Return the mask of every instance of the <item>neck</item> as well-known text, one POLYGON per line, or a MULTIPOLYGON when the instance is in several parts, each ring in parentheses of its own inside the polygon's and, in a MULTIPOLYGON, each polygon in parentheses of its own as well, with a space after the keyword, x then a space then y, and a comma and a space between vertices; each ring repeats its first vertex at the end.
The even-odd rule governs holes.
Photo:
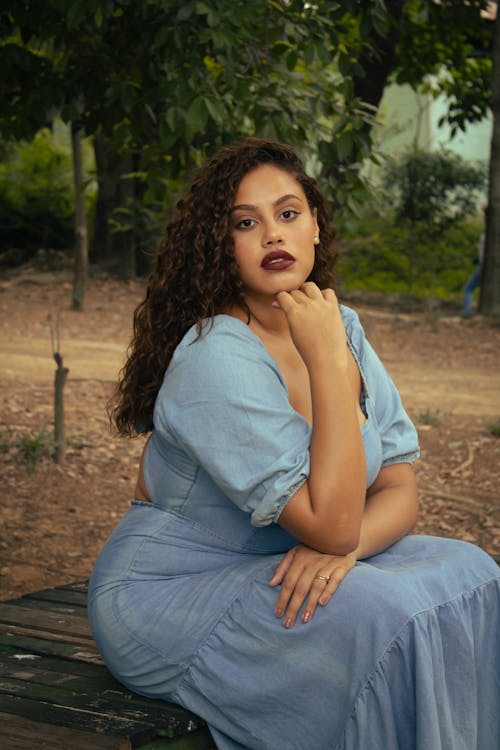
POLYGON ((259 330, 266 333, 281 337, 290 338, 290 332, 288 322, 285 315, 281 309, 272 306, 273 298, 257 299, 253 297, 251 298, 247 296, 245 300, 248 306, 250 313, 250 323, 248 320, 248 312, 242 308, 235 306, 228 311, 229 314, 249 324, 256 332, 259 330))

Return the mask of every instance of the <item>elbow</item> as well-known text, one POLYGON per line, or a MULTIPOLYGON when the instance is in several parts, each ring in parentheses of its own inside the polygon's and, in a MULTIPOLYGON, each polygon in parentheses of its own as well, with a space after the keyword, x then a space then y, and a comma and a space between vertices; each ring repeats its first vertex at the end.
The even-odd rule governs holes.
POLYGON ((353 552, 358 548, 360 541, 361 524, 352 524, 347 524, 344 528, 340 526, 324 540, 325 549, 323 551, 328 554, 338 556, 345 556, 353 552))
POLYGON ((353 537, 344 539, 339 539, 329 540, 323 551, 327 554, 335 556, 345 556, 353 552, 358 548, 360 539, 358 534, 357 537, 353 537))

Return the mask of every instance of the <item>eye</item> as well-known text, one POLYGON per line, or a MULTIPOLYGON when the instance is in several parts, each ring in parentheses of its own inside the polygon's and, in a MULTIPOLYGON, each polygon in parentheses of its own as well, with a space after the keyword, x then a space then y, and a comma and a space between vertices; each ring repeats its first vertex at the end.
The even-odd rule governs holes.
POLYGON ((297 216, 301 213, 300 212, 292 209, 287 209, 283 211, 281 215, 285 221, 291 221, 297 216))
POLYGON ((245 218, 240 220, 235 224, 235 229, 243 230, 247 230, 252 228, 255 224, 255 219, 245 218))

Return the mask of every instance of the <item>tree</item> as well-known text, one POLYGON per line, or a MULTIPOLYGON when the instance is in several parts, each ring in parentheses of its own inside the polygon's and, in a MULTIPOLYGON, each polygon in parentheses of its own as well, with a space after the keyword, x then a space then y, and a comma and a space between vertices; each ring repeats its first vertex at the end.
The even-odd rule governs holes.
MULTIPOLYGON (((22 0, 2 13, 3 49, 15 72, 4 77, 1 85, 0 126, 6 134, 24 132, 56 110, 65 121, 78 121, 94 139, 99 186, 94 250, 106 256, 120 245, 122 262, 124 245, 137 254, 127 222, 137 206, 164 196, 165 185, 172 186, 213 148, 241 133, 259 133, 306 145, 307 155, 313 156, 321 133, 328 134, 327 121, 342 116, 342 129, 352 121, 356 130, 364 118, 361 107, 348 106, 342 76, 334 76, 327 67, 342 45, 334 24, 343 29, 346 16, 340 5, 316 6, 294 0, 223 0, 215 6, 198 1, 150 0, 146 3, 132 3, 127 0, 71 0, 63 5, 57 0, 47 0, 41 5, 29 0, 22 0), (33 75, 39 86, 26 88, 28 73, 33 75), (114 224, 115 234, 110 232, 110 217, 114 224)), ((324 141, 321 158, 327 165, 336 159, 335 143, 324 141)), ((123 265, 130 268, 136 263, 134 258, 123 265)))
POLYGON ((71 129, 73 164, 75 211, 75 235, 76 239, 75 258, 75 268, 72 301, 72 309, 80 311, 83 307, 85 290, 88 273, 88 241, 86 215, 84 187, 84 178, 82 154, 80 130, 77 124, 72 123, 71 129))
POLYGON ((59 113, 66 122, 78 122, 94 140, 99 190, 94 228, 94 257, 118 256, 125 275, 133 273, 153 223, 156 204, 171 203, 180 180, 214 148, 240 134, 251 133, 274 136, 298 145, 338 206, 352 207, 362 199, 359 171, 363 160, 371 156, 370 132, 385 84, 390 78, 446 94, 450 101, 448 120, 454 129, 483 116, 488 106, 490 30, 479 15, 487 0, 384 0, 348 0, 342 3, 307 3, 302 0, 222 0, 217 4, 196 0, 150 0, 141 4, 125 0, 44 0, 11 0, 0 14, 0 40, 3 55, 0 64, 0 132, 17 137, 59 113))
POLYGON ((488 206, 486 224, 485 254, 482 272, 482 277, 480 303, 480 312, 486 315, 500 316, 500 21, 497 15, 494 40, 492 102, 493 126, 490 157, 488 206))

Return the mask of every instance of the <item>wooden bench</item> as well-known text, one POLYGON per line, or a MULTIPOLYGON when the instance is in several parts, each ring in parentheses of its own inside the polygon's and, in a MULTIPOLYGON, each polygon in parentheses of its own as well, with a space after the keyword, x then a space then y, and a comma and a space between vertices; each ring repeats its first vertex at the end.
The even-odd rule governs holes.
POLYGON ((160 701, 143 698, 129 691, 114 679, 103 664, 91 635, 86 614, 86 583, 77 583, 25 595, 20 598, 0 603, 0 747, 4 750, 56 750, 126 750, 130 748, 145 750, 211 750, 215 745, 203 720, 178 706, 160 701))

